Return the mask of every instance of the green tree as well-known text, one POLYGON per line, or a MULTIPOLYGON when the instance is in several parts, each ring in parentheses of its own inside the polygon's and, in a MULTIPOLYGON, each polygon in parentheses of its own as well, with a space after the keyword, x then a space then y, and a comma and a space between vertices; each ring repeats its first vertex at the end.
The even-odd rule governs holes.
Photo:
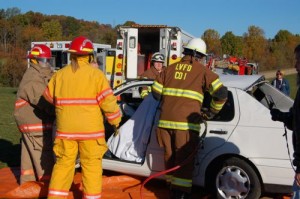
POLYGON ((261 62, 265 58, 267 51, 267 40, 265 39, 264 32, 262 29, 256 26, 251 26, 248 28, 248 32, 244 34, 244 48, 243 55, 249 60, 256 62, 261 62))
POLYGON ((65 40, 71 40, 76 36, 77 36, 81 28, 81 25, 79 21, 73 17, 69 17, 69 16, 67 17, 59 17, 61 18, 60 21, 62 28, 62 35, 65 40))
POLYGON ((47 40, 52 41, 58 40, 62 40, 62 27, 60 23, 56 20, 50 20, 52 21, 42 23, 42 30, 44 34, 44 38, 47 40))
POLYGON ((223 54, 225 54, 240 57, 242 56, 243 48, 243 42, 241 37, 235 36, 231 31, 224 33, 224 36, 222 36, 221 41, 222 50, 223 54))
POLYGON ((295 47, 297 44, 297 40, 296 40, 294 35, 288 31, 286 30, 280 30, 276 34, 270 47, 274 56, 276 57, 276 62, 275 67, 280 68, 289 68, 293 66, 294 60, 294 55, 293 51, 295 47))
POLYGON ((207 46, 207 52, 212 53, 216 55, 220 55, 221 53, 221 48, 220 35, 217 31, 212 29, 207 29, 202 36, 202 39, 206 42, 207 46))

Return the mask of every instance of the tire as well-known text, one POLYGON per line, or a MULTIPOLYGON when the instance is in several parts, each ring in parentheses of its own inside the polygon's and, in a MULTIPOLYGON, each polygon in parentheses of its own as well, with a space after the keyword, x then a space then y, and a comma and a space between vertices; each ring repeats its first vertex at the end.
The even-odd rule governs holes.
POLYGON ((257 174, 251 166, 245 161, 241 159, 235 157, 231 157, 222 161, 214 162, 206 177, 208 184, 209 188, 212 192, 212 193, 216 194, 216 198, 221 199, 259 199, 261 194, 261 183, 257 174))

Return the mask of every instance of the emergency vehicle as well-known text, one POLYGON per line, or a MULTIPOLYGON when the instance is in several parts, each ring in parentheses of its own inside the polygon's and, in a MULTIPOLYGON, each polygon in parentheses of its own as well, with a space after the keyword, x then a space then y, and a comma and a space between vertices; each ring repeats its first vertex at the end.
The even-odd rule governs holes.
POLYGON ((191 39, 195 37, 178 27, 171 27, 164 25, 141 25, 135 24, 131 26, 120 26, 118 29, 118 36, 115 50, 111 49, 108 53, 110 56, 106 58, 105 74, 110 81, 113 88, 129 80, 136 79, 146 70, 150 68, 150 64, 152 53, 159 52, 165 55, 165 66, 175 63, 181 59, 184 45, 191 39))
MULTIPOLYGON (((69 49, 71 41, 34 41, 36 42, 31 42, 31 49, 34 45, 39 44, 43 44, 47 46, 51 49, 52 55, 52 57, 54 57, 55 62, 50 64, 53 66, 53 69, 57 70, 70 63, 70 55, 65 51, 69 49)), ((105 49, 111 48, 111 45, 107 44, 93 43, 95 53, 100 53, 105 49)), ((28 65, 29 67, 29 62, 28 65)))

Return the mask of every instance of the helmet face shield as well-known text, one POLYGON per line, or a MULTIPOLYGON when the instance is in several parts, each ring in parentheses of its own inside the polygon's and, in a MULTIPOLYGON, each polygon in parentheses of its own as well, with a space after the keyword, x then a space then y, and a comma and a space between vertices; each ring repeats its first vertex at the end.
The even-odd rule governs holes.
POLYGON ((36 58, 36 59, 42 67, 49 67, 54 68, 55 66, 55 58, 53 57, 49 58, 36 58))

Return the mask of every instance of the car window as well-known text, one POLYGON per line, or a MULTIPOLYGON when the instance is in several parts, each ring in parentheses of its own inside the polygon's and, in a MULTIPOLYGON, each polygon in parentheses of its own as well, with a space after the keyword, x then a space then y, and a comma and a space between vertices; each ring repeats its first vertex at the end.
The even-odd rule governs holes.
MULTIPOLYGON (((212 119, 209 121, 221 121, 226 122, 231 121, 234 117, 235 110, 234 109, 234 103, 233 96, 231 91, 228 91, 228 97, 226 102, 220 112, 212 119)), ((202 107, 204 108, 208 108, 210 107, 211 97, 209 94, 209 93, 206 92, 204 95, 204 101, 202 107)))

